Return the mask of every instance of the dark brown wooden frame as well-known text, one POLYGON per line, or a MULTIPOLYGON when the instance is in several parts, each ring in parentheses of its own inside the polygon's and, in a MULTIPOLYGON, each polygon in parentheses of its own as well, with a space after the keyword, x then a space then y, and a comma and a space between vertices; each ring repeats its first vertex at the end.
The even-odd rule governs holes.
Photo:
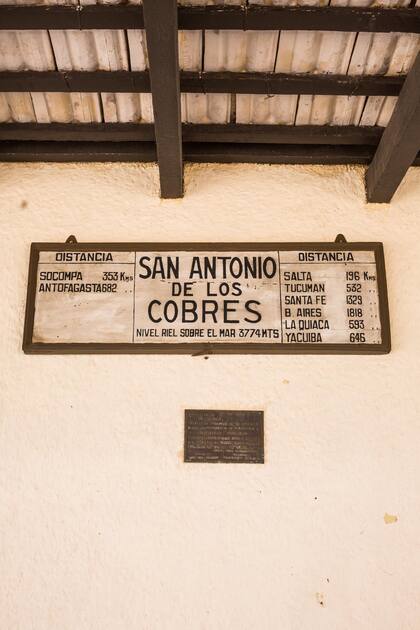
POLYGON ((217 354, 380 354, 389 353, 391 349, 390 325, 383 244, 378 242, 334 243, 291 243, 160 243, 150 243, 32 243, 30 256, 26 308, 23 341, 23 349, 26 354, 189 354, 193 356, 217 354), (372 250, 375 254, 382 339, 382 344, 283 344, 191 343, 170 344, 102 343, 64 343, 56 344, 32 343, 33 333, 38 263, 40 251, 164 251, 269 251, 274 249, 279 251, 302 250, 330 251, 335 250, 372 250))
POLYGON ((182 143, 180 88, 178 46, 177 0, 162 0, 158 3, 154 0, 143 0, 143 9, 150 70, 150 81, 152 93, 156 147, 159 169, 161 198, 178 198, 183 196, 183 166, 182 143))
MULTIPOLYGON (((166 79, 170 76, 178 81, 182 93, 214 93, 275 95, 280 94, 293 94, 389 96, 398 96, 404 83, 405 75, 388 76, 374 75, 338 75, 270 73, 258 72, 192 72, 186 71, 168 72, 168 67, 161 68, 166 79)), ((87 92, 144 93, 157 92, 156 87, 151 91, 150 71, 27 71, 0 71, 0 91, 9 92, 87 92)), ((159 47, 159 59, 162 59, 162 51, 159 47)), ((165 83, 166 95, 168 87, 165 83)))
MULTIPOLYGON (((183 123, 182 128, 182 137, 184 142, 244 143, 291 144, 359 145, 377 146, 384 130, 382 126, 344 126, 260 124, 225 123, 221 124, 201 124, 183 123)), ((153 124, 141 123, 0 123, 0 141, 46 141, 59 142, 63 141, 126 142, 155 142, 155 129, 153 124)))
MULTIPOLYGON (((205 29, 262 30, 318 30, 374 32, 420 32, 420 8, 414 7, 383 8, 379 7, 318 7, 304 6, 292 7, 270 6, 237 6, 215 5, 213 6, 186 6, 178 7, 179 28, 188 30, 205 29)), ((119 29, 128 28, 139 29, 144 27, 143 10, 141 6, 120 4, 119 5, 49 6, 22 6, 0 5, 0 29, 119 29)))
POLYGON ((406 79, 390 120, 382 136, 374 157, 366 173, 366 183, 367 201, 374 202, 389 203, 410 166, 413 165, 420 147, 420 51, 406 79))

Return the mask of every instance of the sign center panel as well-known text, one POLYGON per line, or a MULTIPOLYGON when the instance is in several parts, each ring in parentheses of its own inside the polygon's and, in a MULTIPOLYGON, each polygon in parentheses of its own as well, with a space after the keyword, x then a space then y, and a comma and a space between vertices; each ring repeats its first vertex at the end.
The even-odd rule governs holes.
POLYGON ((242 252, 227 253, 221 252, 169 252, 137 253, 135 297, 135 343, 202 341, 212 343, 222 341, 260 343, 264 341, 279 341, 281 337, 280 295, 277 252, 242 252))

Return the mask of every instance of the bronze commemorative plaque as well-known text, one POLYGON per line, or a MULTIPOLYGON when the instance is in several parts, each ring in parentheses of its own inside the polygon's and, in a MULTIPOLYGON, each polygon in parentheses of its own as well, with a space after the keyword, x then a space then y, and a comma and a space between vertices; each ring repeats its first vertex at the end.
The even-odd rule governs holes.
POLYGON ((262 411, 216 410, 185 410, 184 440, 184 461, 199 463, 264 463, 264 420, 262 411))

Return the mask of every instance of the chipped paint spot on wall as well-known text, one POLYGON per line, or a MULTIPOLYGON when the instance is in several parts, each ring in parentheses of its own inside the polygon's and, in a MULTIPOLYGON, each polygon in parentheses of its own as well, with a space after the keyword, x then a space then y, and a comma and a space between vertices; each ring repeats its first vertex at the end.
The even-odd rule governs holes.
POLYGON ((385 513, 384 516, 384 520, 385 524, 392 524, 397 522, 398 520, 398 516, 396 515, 385 513))

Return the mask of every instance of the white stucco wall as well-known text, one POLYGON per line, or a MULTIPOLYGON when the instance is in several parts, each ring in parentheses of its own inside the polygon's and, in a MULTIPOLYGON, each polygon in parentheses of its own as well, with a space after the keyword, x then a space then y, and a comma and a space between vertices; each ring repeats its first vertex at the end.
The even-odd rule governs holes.
POLYGON ((0 315, 0 629, 9 630, 417 630, 420 626, 420 465, 419 300, 420 169, 412 169, 390 206, 364 205, 363 169, 253 166, 187 166, 185 199, 160 201, 156 167, 131 165, 0 165, 0 170, 0 258, 2 285, 0 315), (386 257, 393 343, 392 353, 384 356, 220 356, 211 358, 178 356, 25 356, 21 346, 30 241, 64 241, 71 232, 81 241, 330 241, 341 231, 350 240, 383 240, 386 257), (265 413, 266 465, 187 465, 182 462, 184 408, 262 409, 265 413))

